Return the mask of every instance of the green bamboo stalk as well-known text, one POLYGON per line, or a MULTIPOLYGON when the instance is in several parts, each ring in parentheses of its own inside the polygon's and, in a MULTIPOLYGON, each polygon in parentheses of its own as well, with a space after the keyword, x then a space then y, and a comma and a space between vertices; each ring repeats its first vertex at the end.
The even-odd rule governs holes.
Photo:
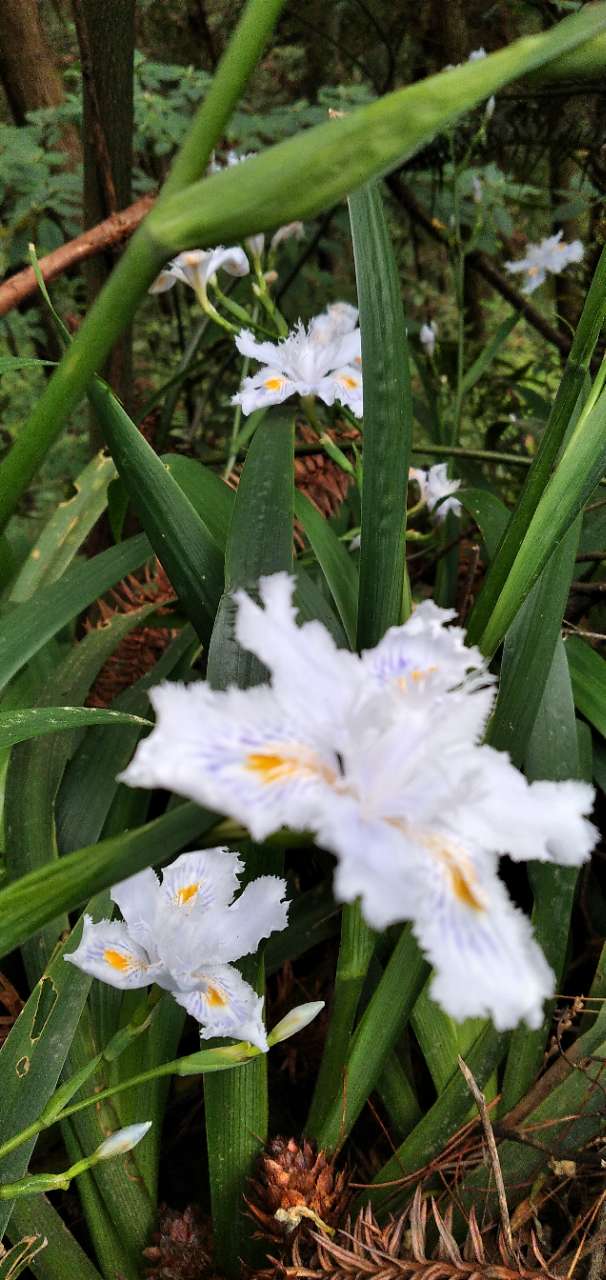
MULTIPOLYGON (((142 298, 169 255, 150 238, 145 222, 134 236, 86 319, 22 432, 2 465, 0 477, 0 531, 4 527, 72 410, 77 406, 94 372, 101 368, 109 351, 122 332, 132 321, 142 298)), ((160 211, 177 194, 203 175, 214 147, 221 136, 276 22, 285 0, 248 0, 205 99, 199 110, 156 203, 155 209, 160 211)))

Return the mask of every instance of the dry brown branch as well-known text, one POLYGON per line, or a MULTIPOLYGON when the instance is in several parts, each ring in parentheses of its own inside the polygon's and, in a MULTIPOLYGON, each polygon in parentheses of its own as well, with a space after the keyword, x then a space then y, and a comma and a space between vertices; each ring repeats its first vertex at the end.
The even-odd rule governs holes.
MULTIPOLYGON (((129 207, 112 215, 97 225, 40 259, 40 267, 44 279, 47 283, 77 264, 121 243, 132 235, 153 205, 156 196, 145 195, 129 207)), ((26 268, 0 284, 0 315, 4 315, 36 292, 36 281, 32 268, 26 268)))

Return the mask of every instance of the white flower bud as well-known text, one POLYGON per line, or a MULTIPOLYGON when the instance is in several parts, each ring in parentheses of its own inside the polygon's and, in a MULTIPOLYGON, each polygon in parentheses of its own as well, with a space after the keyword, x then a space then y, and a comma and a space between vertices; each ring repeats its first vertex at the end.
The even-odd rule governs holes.
POLYGON ((102 1142, 95 1153, 96 1160, 106 1160, 126 1153, 133 1149, 142 1139, 151 1127, 152 1120, 138 1123, 124 1127, 116 1131, 102 1142))
POLYGON ((325 1001, 316 1001, 303 1004, 293 1009, 273 1028, 268 1037, 268 1044, 272 1046, 289 1038, 310 1024, 320 1012, 324 1006, 325 1001))

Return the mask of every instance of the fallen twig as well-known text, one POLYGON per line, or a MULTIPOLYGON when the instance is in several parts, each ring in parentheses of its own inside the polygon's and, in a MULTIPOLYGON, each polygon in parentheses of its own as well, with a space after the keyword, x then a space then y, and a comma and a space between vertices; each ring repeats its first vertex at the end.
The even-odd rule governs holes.
MULTIPOLYGON (((127 208, 114 214, 39 260, 39 266, 45 281, 49 282, 76 264, 117 245, 132 235, 153 205, 156 196, 150 194, 144 196, 127 208)), ((33 270, 28 267, 5 280, 0 286, 0 315, 4 315, 36 292, 37 286, 33 270)))
POLYGON ((515 1259, 515 1252, 509 1212, 504 1182, 495 1139, 485 1097, 478 1085, 471 1071, 459 1054, 458 1059, 459 1067, 477 1105, 485 1136, 498 1199, 501 1223, 506 1244, 511 1258, 515 1259))

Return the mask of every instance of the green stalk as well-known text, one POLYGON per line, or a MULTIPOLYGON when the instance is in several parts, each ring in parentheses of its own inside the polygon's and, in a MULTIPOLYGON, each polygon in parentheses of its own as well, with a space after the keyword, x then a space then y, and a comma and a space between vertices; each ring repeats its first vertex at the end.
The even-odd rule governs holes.
MULTIPOLYGON (((152 240, 145 222, 136 233, 103 289, 23 430, 2 465, 0 481, 0 531, 4 527, 60 431, 64 421, 78 404, 93 373, 101 368, 110 349, 132 321, 142 298, 166 260, 166 251, 152 240)), ((161 213, 165 203, 204 174, 212 151, 244 89, 283 6, 285 0, 248 0, 209 89, 156 203, 155 211, 161 213)))
MULTIPOLYGON (((80 1101, 60 1108, 55 1101, 62 1093, 62 1089, 58 1090, 40 1116, 26 1128, 14 1135, 0 1146, 0 1160, 58 1121, 63 1121, 124 1091, 144 1083, 174 1075, 182 1077, 230 1070, 247 1063, 260 1054, 260 1050, 244 1041, 233 1045, 203 1050, 156 1066, 91 1094, 80 1101)), ((78 1072, 77 1089, 83 1083, 78 1072)), ((95 1058, 93 1069, 99 1064, 95 1058)), ((67 1083, 73 1084, 75 1077, 67 1083)))
POLYGON ((476 602, 469 621, 467 634, 469 644, 478 643, 487 625, 547 483, 563 443, 576 406, 583 393, 594 350, 606 316, 606 247, 602 253, 591 284, 573 341, 556 398, 537 453, 525 481, 523 489, 504 536, 476 602))

